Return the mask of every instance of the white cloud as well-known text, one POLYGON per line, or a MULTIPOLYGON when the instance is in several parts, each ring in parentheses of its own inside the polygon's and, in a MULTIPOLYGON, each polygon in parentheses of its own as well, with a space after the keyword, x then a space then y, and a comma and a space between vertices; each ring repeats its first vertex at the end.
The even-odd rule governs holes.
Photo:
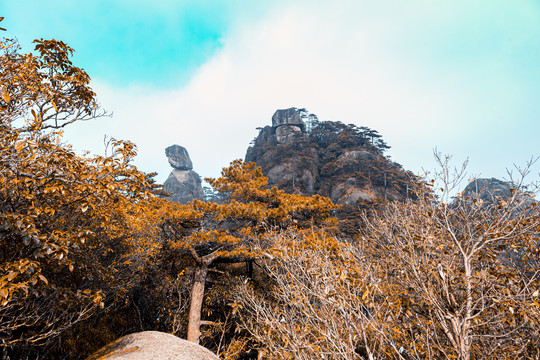
POLYGON ((416 172, 433 164, 431 151, 437 145, 441 151, 455 154, 458 160, 471 156, 473 173, 481 172, 486 176, 502 176, 505 167, 516 161, 523 162, 539 148, 522 140, 533 130, 538 134, 539 125, 529 119, 540 114, 540 107, 528 102, 527 90, 503 60, 497 62, 493 71, 483 68, 483 64, 468 66, 466 61, 440 65, 436 53, 429 53, 430 42, 436 43, 438 34, 429 31, 445 31, 460 18, 455 5, 438 8, 420 8, 427 3, 418 1, 415 8, 396 2, 391 6, 367 6, 368 2, 343 1, 341 6, 321 4, 318 8, 299 3, 274 7, 262 20, 240 19, 223 40, 225 46, 195 73, 187 85, 176 90, 160 91, 137 87, 113 88, 104 81, 96 81, 95 86, 104 107, 115 112, 114 118, 74 128, 68 135, 78 147, 99 151, 103 133, 132 140, 139 146, 140 154, 137 163, 145 171, 159 171, 159 181, 164 181, 170 170, 164 155, 164 148, 175 143, 187 147, 197 171, 203 176, 218 176, 220 169, 234 159, 243 157, 250 142, 256 134, 255 127, 269 125, 272 114, 277 108, 304 107, 318 115, 321 120, 334 120, 368 126, 379 131, 390 145, 392 158, 416 172), (517 137, 508 130, 533 126, 517 137))

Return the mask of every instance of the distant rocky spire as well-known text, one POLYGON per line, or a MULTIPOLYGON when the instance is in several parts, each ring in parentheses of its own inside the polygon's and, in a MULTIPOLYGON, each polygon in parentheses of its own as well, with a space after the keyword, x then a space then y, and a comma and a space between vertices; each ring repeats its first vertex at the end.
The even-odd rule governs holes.
POLYGON ((163 189, 173 195, 167 197, 169 200, 184 204, 188 203, 194 199, 204 200, 204 193, 201 184, 201 178, 196 172, 192 171, 193 165, 188 152, 185 148, 176 144, 166 148, 165 153, 168 159, 169 163, 173 168, 171 173, 165 182, 163 189))

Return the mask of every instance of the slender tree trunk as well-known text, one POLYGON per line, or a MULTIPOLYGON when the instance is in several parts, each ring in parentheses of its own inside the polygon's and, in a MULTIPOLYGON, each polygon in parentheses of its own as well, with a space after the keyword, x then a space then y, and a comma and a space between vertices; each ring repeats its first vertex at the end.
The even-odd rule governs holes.
POLYGON ((208 265, 203 260, 197 267, 195 272, 193 286, 191 292, 191 300, 189 316, 188 331, 187 340, 195 343, 199 343, 199 339, 201 334, 200 330, 201 320, 201 314, 204 295, 206 278, 208 273, 208 265))
POLYGON ((466 292, 466 304, 465 315, 463 320, 462 331, 462 356, 464 360, 470 360, 471 346, 470 325, 472 314, 472 306, 473 308, 472 299, 472 272, 470 260, 467 255, 464 260, 465 270, 466 292))

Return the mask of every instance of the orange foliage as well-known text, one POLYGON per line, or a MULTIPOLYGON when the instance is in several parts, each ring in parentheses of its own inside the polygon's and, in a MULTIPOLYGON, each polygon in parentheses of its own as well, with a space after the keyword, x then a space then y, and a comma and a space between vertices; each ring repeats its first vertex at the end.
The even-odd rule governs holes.
POLYGON ((188 327, 188 340, 198 342, 200 334, 201 313, 205 284, 209 266, 217 262, 250 262, 261 256, 260 251, 254 249, 271 247, 270 235, 289 229, 298 229, 321 225, 330 226, 335 224, 335 219, 331 218, 331 214, 337 207, 327 198, 319 196, 305 196, 289 194, 274 187, 268 188, 266 179, 259 168, 254 164, 236 160, 228 168, 224 168, 220 178, 206 180, 226 199, 220 203, 206 202, 195 200, 187 205, 170 205, 162 210, 168 213, 162 226, 165 234, 170 238, 170 248, 190 255, 196 263, 191 299, 190 319, 188 327))
POLYGON ((263 176, 260 168, 253 163, 246 163, 236 159, 229 168, 224 168, 219 179, 206 179, 218 192, 225 196, 226 201, 219 203, 207 202, 196 200, 187 205, 173 205, 163 228, 173 236, 173 248, 186 249, 200 257, 210 254, 215 258, 225 258, 258 257, 251 249, 251 244, 260 241, 270 232, 293 228, 304 228, 316 225, 330 225, 333 221, 331 214, 337 207, 327 198, 320 196, 305 196, 286 193, 276 187, 268 188, 267 179, 263 176))
POLYGON ((130 247, 128 239, 135 239, 137 229, 130 225, 143 212, 141 201, 153 195, 151 179, 129 163, 136 152, 134 145, 127 141, 112 140, 112 156, 77 156, 70 146, 58 142, 61 134, 57 129, 77 121, 98 116, 94 93, 88 85, 89 77, 83 70, 72 65, 69 57, 73 50, 63 43, 55 40, 36 40, 38 55, 20 54, 17 42, 1 41, 0 113, 0 343, 5 346, 20 343, 45 343, 106 305, 108 294, 123 292, 117 282, 120 269, 125 269, 129 262, 117 253, 130 247))

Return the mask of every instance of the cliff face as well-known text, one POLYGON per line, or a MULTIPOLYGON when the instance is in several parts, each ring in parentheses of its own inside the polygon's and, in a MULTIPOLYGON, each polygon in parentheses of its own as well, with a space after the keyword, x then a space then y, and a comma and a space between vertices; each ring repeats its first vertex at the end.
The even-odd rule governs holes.
POLYGON ((186 149, 179 145, 173 145, 166 148, 165 153, 168 158, 169 164, 174 168, 164 184, 163 190, 172 194, 167 197, 169 200, 184 204, 188 203, 194 199, 204 200, 204 195, 201 183, 201 178, 196 172, 192 171, 193 167, 192 162, 186 149))
POLYGON ((257 163, 269 179, 269 183, 289 192, 304 194, 318 194, 329 197, 336 203, 356 206, 360 204, 375 202, 384 199, 402 199, 408 196, 407 189, 413 175, 403 170, 400 165, 389 160, 383 154, 388 147, 377 132, 368 128, 328 121, 322 122, 302 109, 290 108, 276 111, 272 118, 272 125, 263 127, 247 152, 245 160, 257 163))

